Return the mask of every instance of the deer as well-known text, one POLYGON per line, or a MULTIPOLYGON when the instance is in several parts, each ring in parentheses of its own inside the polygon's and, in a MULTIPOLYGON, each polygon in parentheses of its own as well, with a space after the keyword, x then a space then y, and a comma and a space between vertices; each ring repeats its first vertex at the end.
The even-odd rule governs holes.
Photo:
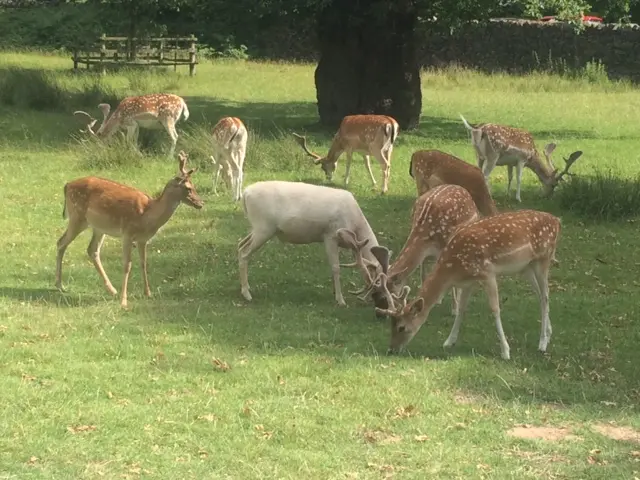
POLYGON ((379 244, 377 238, 353 195, 347 190, 298 182, 280 181, 261 181, 248 186, 243 192, 242 203, 245 214, 251 225, 251 232, 238 243, 238 258, 241 294, 248 301, 252 300, 248 279, 248 258, 257 251, 274 236, 284 243, 295 244, 323 243, 332 272, 335 300, 340 307, 346 305, 341 289, 339 254, 341 248, 350 250, 356 254, 357 264, 362 266, 361 272, 367 282, 376 277, 380 270, 380 265, 369 249, 379 244))
POLYGON ((551 196, 557 186, 569 172, 569 168, 582 155, 582 151, 576 151, 570 154, 569 158, 565 158, 565 168, 560 173, 554 166, 551 155, 556 148, 556 143, 548 143, 543 150, 546 161, 541 159, 531 133, 523 129, 491 123, 486 123, 475 125, 470 125, 464 117, 460 115, 465 127, 470 133, 478 164, 487 181, 495 166, 508 166, 508 178, 507 195, 510 194, 514 166, 516 170, 516 200, 521 203, 521 196, 520 192, 523 167, 527 167, 535 173, 543 187, 544 196, 551 196))
MULTIPOLYGON (((431 258, 437 258, 449 239, 459 228, 479 218, 479 213, 469 192, 461 186, 450 184, 437 186, 421 195, 416 201, 413 209, 411 230, 405 243, 396 260, 389 266, 391 253, 385 246, 371 246, 371 252, 382 267, 381 279, 368 279, 369 289, 360 299, 365 301, 374 290, 379 294, 374 299, 375 307, 383 309, 389 308, 392 295, 402 296, 407 279, 419 265, 422 282, 427 276, 426 261, 431 258)), ((452 291, 452 312, 455 316, 458 309, 458 297, 455 287, 452 291)))
POLYGON ((438 258, 435 266, 423 283, 415 299, 407 303, 409 292, 405 291, 397 305, 392 297, 393 306, 378 313, 391 316, 391 337, 388 353, 397 353, 405 347, 425 323, 433 307, 446 292, 454 286, 460 288, 458 310, 450 333, 442 347, 447 348, 453 346, 457 340, 461 323, 471 294, 478 284, 482 285, 487 295, 494 318, 501 347, 501 357, 506 360, 510 359, 510 347, 505 336, 502 325, 497 278, 501 276, 520 274, 526 277, 539 298, 541 313, 541 327, 538 350, 545 353, 551 337, 552 329, 549 314, 549 292, 548 277, 551 264, 558 264, 555 254, 561 227, 560 219, 548 213, 534 210, 518 210, 483 218, 460 228, 450 239, 438 258))
POLYGON ((186 121, 189 117, 189 111, 185 100, 178 95, 165 93, 157 93, 138 96, 132 96, 124 98, 110 116, 111 106, 105 102, 98 105, 103 115, 103 122, 95 132, 94 128, 98 120, 85 111, 75 111, 74 115, 84 117, 87 123, 86 128, 79 131, 100 139, 107 139, 122 129, 126 129, 126 137, 133 145, 137 145, 139 131, 140 127, 153 130, 162 128, 166 130, 171 140, 171 146, 168 157, 173 157, 178 137, 175 126, 182 116, 186 121))
POLYGON ((238 117, 224 117, 218 121, 212 130, 212 142, 215 155, 219 157, 218 162, 213 155, 210 157, 214 166, 218 166, 214 174, 213 187, 213 191, 217 196, 217 186, 221 171, 224 171, 225 179, 228 183, 231 190, 234 201, 239 201, 242 195, 243 177, 243 166, 246 152, 246 148, 248 137, 248 132, 243 122, 238 117))
POLYGON ((91 226, 93 233, 87 251, 88 255, 108 291, 112 296, 117 294, 101 263, 100 252, 105 236, 118 237, 122 238, 122 254, 124 275, 122 284, 121 305, 125 309, 128 304, 127 296, 128 280, 131 269, 131 258, 134 241, 137 246, 141 265, 145 296, 150 297, 151 293, 147 273, 147 243, 153 238, 160 228, 167 223, 181 203, 199 210, 204 206, 191 180, 191 176, 198 168, 186 170, 188 155, 182 150, 179 154, 179 170, 177 176, 168 181, 160 195, 154 198, 135 188, 107 179, 91 176, 76 179, 65 184, 64 193, 63 219, 69 218, 67 229, 57 242, 56 287, 62 292, 66 291, 62 284, 62 263, 66 249, 80 233, 91 226))
POLYGON ((295 133, 293 134, 296 141, 313 160, 315 164, 319 164, 324 172, 327 181, 331 182, 337 166, 339 158, 344 151, 347 155, 346 170, 344 180, 345 188, 349 183, 352 158, 353 152, 360 152, 363 156, 366 167, 372 182, 372 188, 376 187, 377 183, 371 169, 370 156, 374 156, 381 165, 383 178, 381 193, 385 194, 388 190, 393 147, 398 135, 399 129, 398 122, 390 116, 382 115, 350 115, 344 117, 333 139, 327 155, 323 157, 309 150, 306 141, 306 137, 295 133))
POLYGON ((418 196, 422 195, 430 189, 443 184, 452 184, 461 186, 469 192, 482 216, 490 216, 499 212, 491 195, 481 169, 455 156, 436 149, 431 150, 420 150, 413 153, 410 160, 409 175, 415 180, 418 196))

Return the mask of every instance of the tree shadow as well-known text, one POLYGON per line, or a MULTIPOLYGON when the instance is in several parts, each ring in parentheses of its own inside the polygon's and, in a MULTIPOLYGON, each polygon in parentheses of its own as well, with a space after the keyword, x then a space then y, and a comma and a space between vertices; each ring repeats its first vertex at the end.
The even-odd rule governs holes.
POLYGON ((13 300, 32 304, 33 305, 55 305, 62 308, 72 308, 85 307, 102 303, 106 300, 96 295, 83 295, 70 290, 66 292, 61 292, 55 288, 34 288, 6 287, 0 286, 0 297, 4 297, 13 300))

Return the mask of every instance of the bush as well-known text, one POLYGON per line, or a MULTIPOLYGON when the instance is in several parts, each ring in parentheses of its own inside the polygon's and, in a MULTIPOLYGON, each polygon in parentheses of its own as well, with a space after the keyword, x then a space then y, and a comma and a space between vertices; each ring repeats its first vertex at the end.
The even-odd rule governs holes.
POLYGON ((607 171, 588 176, 575 176, 559 188, 557 193, 561 207, 581 216, 595 220, 617 220, 636 216, 640 214, 640 176, 633 178, 621 178, 615 175, 611 171, 607 171))

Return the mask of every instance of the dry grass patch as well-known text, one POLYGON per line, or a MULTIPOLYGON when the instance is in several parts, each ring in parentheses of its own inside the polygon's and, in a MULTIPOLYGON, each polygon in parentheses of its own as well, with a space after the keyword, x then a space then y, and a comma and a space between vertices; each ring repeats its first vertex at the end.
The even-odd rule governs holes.
POLYGON ((514 426, 513 428, 507 431, 507 435, 518 438, 525 439, 540 439, 548 441, 573 440, 577 440, 581 438, 573 434, 571 429, 564 427, 554 427, 525 425, 514 426))
POLYGON ((591 427, 597 432, 602 435, 614 440, 632 442, 640 444, 640 432, 630 427, 624 426, 619 426, 612 424, 596 424, 591 427))

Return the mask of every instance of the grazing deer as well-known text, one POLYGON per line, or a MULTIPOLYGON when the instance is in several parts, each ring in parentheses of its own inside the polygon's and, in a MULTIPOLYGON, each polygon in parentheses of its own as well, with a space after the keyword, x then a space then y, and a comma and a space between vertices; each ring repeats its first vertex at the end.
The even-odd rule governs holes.
POLYGON ((508 180, 507 195, 510 193, 514 166, 516 170, 516 201, 521 202, 520 192, 523 167, 531 169, 537 176, 543 186, 545 195, 551 195, 558 184, 567 173, 571 165, 582 155, 582 151, 576 151, 571 154, 569 159, 565 159, 566 165, 565 169, 559 174, 552 161, 551 156, 556 147, 556 143, 550 143, 545 146, 543 152, 546 162, 541 159, 534 142, 533 136, 528 131, 518 128, 489 123, 470 125, 462 115, 460 116, 465 126, 470 132, 473 146, 477 157, 478 165, 482 170, 487 180, 495 166, 508 166, 508 180))
MULTIPOLYGON (((370 281, 369 291, 360 299, 364 300, 375 289, 379 295, 374 301, 376 308, 389 309, 391 295, 400 295, 408 278, 419 265, 423 282, 427 275, 426 261, 431 258, 437 258, 449 239, 457 229, 479 218, 479 213, 471 196, 467 190, 457 185, 440 185, 423 194, 416 200, 413 211, 411 231, 397 259, 389 266, 391 253, 385 246, 371 246, 371 251, 382 267, 381 280, 370 281)), ((453 291, 452 313, 456 314, 458 307, 458 296, 455 287, 453 291)))
POLYGON ((252 301, 248 281, 248 258, 275 235, 284 243, 299 244, 324 243, 327 256, 332 270, 335 299, 340 306, 346 305, 340 286, 339 248, 345 248, 354 251, 366 280, 376 276, 380 269, 378 262, 369 249, 379 244, 376 237, 353 195, 345 190, 297 182, 277 181, 261 181, 251 185, 244 190, 242 201, 245 213, 251 225, 251 232, 238 243, 238 256, 241 293, 247 301, 252 301))
POLYGON ((551 263, 556 263, 555 252, 561 226, 559 218, 545 212, 530 210, 520 210, 487 217, 462 227, 451 238, 439 257, 433 270, 424 281, 417 297, 407 305, 407 294, 399 306, 377 312, 392 316, 392 329, 390 345, 390 352, 398 352, 410 341, 427 319, 432 308, 452 286, 460 288, 458 311, 450 334, 443 347, 455 345, 464 313, 473 289, 477 283, 481 283, 488 297, 501 345, 502 358, 510 359, 510 348, 505 337, 502 327, 497 280, 498 276, 520 273, 527 277, 539 298, 542 318, 538 350, 545 352, 552 333, 551 323, 549 317, 549 297, 548 276, 551 263))
POLYGON ((221 171, 224 171, 225 178, 229 183, 234 201, 239 201, 242 195, 243 175, 243 166, 245 157, 248 134, 246 127, 240 119, 236 117, 224 117, 215 125, 212 131, 212 141, 215 155, 220 159, 217 162, 214 156, 210 157, 214 165, 218 165, 213 182, 213 188, 214 194, 217 194, 217 185, 221 171))
POLYGON ((127 139, 135 145, 137 144, 139 128, 154 129, 164 128, 170 136, 172 144, 168 156, 173 157, 178 137, 175 126, 182 115, 185 121, 190 116, 185 100, 179 96, 172 94, 147 94, 145 95, 128 97, 122 100, 114 112, 110 115, 111 105, 104 103, 98 105, 103 114, 103 121, 96 132, 93 128, 98 121, 85 111, 75 111, 74 115, 84 116, 87 120, 86 130, 80 130, 98 138, 106 139, 122 129, 126 129, 127 139))
POLYGON ((398 135, 399 126, 396 120, 389 116, 381 115, 351 115, 344 117, 338 130, 334 137, 328 153, 323 157, 309 150, 306 144, 306 137, 293 133, 296 140, 308 155, 313 158, 315 164, 320 164, 322 169, 325 173, 327 181, 331 181, 340 157, 344 151, 347 155, 346 171, 344 179, 345 187, 349 183, 352 158, 353 152, 358 152, 362 154, 374 188, 377 184, 371 169, 370 156, 374 156, 380 163, 383 174, 382 194, 387 193, 390 174, 391 158, 394 143, 398 135))
POLYGON ((438 185, 447 184, 459 185, 469 192, 482 216, 489 216, 498 213, 496 206, 488 188, 484 175, 480 169, 454 156, 439 150, 421 150, 413 153, 410 162, 409 175, 414 178, 419 196, 438 185))
POLYGON ((113 296, 117 293, 106 274, 100 261, 100 249, 106 235, 122 238, 124 276, 122 285, 121 306, 127 307, 127 288, 131 265, 131 255, 134 241, 137 245, 141 264, 145 296, 151 296, 147 273, 147 243, 171 217, 181 202, 197 209, 202 209, 203 203, 190 179, 196 168, 186 171, 187 154, 179 152, 179 173, 166 184, 160 196, 154 199, 137 189, 106 179, 91 176, 77 179, 66 184, 64 188, 64 200, 63 217, 69 219, 67 229, 57 242, 56 287, 62 291, 66 291, 62 285, 62 260, 68 245, 82 232, 90 226, 94 232, 87 250, 90 259, 104 282, 106 288, 113 296))

